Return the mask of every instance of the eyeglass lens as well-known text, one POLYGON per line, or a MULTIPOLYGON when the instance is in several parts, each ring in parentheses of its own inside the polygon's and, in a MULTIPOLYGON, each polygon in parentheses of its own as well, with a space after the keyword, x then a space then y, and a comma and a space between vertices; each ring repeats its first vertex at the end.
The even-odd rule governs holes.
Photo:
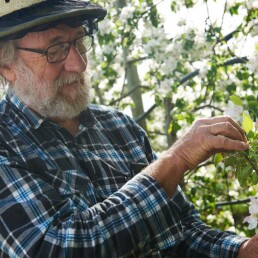
POLYGON ((77 51, 81 54, 84 54, 91 49, 93 39, 92 36, 86 35, 72 42, 69 42, 59 43, 49 47, 47 50, 47 56, 48 62, 53 63, 58 62, 64 60, 68 56, 70 48, 71 43, 72 44, 76 47, 77 51))

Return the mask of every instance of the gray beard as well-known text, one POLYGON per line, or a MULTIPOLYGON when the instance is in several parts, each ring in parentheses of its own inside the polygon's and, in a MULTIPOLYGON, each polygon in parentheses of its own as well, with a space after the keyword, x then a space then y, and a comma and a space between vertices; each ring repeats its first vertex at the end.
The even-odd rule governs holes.
POLYGON ((27 106, 36 112, 43 117, 52 118, 65 119, 69 119, 77 117, 84 109, 88 106, 90 97, 90 83, 89 76, 85 73, 75 73, 58 79, 52 83, 45 81, 39 81, 34 74, 31 69, 26 66, 21 60, 19 61, 17 60, 16 68, 17 74, 15 83, 10 87, 14 94, 27 106), (64 85, 75 81, 79 81, 82 83, 79 91, 75 100, 72 100, 62 94, 60 89, 64 85), (47 97, 42 98, 42 95, 47 97))

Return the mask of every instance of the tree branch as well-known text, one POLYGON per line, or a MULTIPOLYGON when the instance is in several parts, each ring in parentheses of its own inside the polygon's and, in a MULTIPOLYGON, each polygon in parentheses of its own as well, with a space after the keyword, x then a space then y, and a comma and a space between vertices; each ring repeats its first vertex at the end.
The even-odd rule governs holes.
POLYGON ((255 165, 250 159, 247 154, 245 157, 245 158, 249 164, 250 164, 252 168, 256 173, 258 176, 258 169, 255 165))
POLYGON ((135 119, 136 122, 138 123, 147 117, 157 106, 156 104, 153 104, 147 111, 140 116, 136 118, 135 119))
MULTIPOLYGON (((247 57, 236 57, 238 58, 231 59, 223 63, 218 66, 227 66, 236 64, 241 63, 245 63, 248 61, 247 57)), ((196 70, 188 74, 179 80, 179 85, 181 85, 187 81, 193 78, 198 75, 200 70, 198 69, 196 69, 196 70)), ((140 116, 135 119, 137 122, 141 121, 141 120, 146 118, 157 106, 155 103, 150 109, 140 116)), ((221 112, 223 111, 217 107, 210 105, 202 106, 203 107, 207 107, 209 106, 221 112)), ((197 107, 196 110, 198 109, 197 107)))
POLYGON ((127 61, 128 66, 129 65, 142 61, 149 59, 151 58, 148 56, 143 56, 145 57, 140 57, 136 59, 132 59, 127 61))
POLYGON ((206 166, 214 164, 211 160, 209 160, 205 162, 200 164, 198 167, 193 170, 190 170, 185 173, 185 178, 187 175, 187 178, 189 178, 194 174, 198 171, 197 170, 204 166, 206 166))
POLYGON ((153 5, 147 10, 141 14, 138 18, 136 23, 138 23, 141 18, 145 16, 144 15, 148 13, 154 8, 164 1, 165 0, 160 0, 160 1, 153 5))
POLYGON ((108 104, 112 106, 113 105, 125 98, 131 95, 132 93, 141 88, 146 89, 150 87, 144 86, 135 86, 134 88, 129 91, 128 92, 117 99, 111 101, 111 102, 108 104))
MULTIPOLYGON (((219 65, 219 67, 228 66, 241 63, 245 63, 249 60, 248 59, 247 57, 238 57, 228 60, 222 64, 219 65)), ((179 80, 179 85, 180 85, 189 80, 193 78, 199 74, 200 70, 198 69, 196 69, 196 70, 188 74, 179 80)))
POLYGON ((247 198, 242 200, 238 200, 223 202, 219 202, 215 204, 217 209, 218 208, 219 208, 223 206, 231 205, 242 204, 250 202, 250 198, 247 198))
POLYGON ((179 85, 181 85, 185 82, 193 78, 199 74, 200 70, 198 69, 186 75, 182 78, 179 80, 179 85))
POLYGON ((237 57, 232 59, 231 59, 225 62, 221 65, 219 66, 228 66, 236 64, 240 64, 248 62, 248 58, 246 57, 237 57))
POLYGON ((192 111, 195 112, 201 109, 209 107, 207 108, 211 108, 217 110, 221 112, 223 112, 223 110, 217 107, 210 104, 206 104, 208 105, 199 106, 193 109, 192 111))

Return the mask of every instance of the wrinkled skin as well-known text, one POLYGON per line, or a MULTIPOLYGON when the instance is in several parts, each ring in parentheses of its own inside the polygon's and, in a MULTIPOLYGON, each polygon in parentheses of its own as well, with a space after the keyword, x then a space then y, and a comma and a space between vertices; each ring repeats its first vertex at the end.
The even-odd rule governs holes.
POLYGON ((255 236, 248 240, 242 244, 238 254, 237 258, 258 258, 258 235, 255 235, 255 236))

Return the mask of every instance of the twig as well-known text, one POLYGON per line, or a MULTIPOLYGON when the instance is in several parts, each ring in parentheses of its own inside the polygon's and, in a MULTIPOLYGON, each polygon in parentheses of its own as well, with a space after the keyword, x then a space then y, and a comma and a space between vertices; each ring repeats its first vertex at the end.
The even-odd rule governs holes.
POLYGON ((247 161, 248 163, 249 161, 249 163, 253 169, 256 173, 258 176, 258 169, 255 165, 254 163, 253 165, 253 163, 250 159, 246 153, 245 158, 247 161))
POLYGON ((219 202, 215 204, 216 206, 216 208, 218 208, 222 206, 232 205, 241 204, 242 204, 250 202, 250 198, 247 198, 242 200, 238 200, 223 202, 219 202))

